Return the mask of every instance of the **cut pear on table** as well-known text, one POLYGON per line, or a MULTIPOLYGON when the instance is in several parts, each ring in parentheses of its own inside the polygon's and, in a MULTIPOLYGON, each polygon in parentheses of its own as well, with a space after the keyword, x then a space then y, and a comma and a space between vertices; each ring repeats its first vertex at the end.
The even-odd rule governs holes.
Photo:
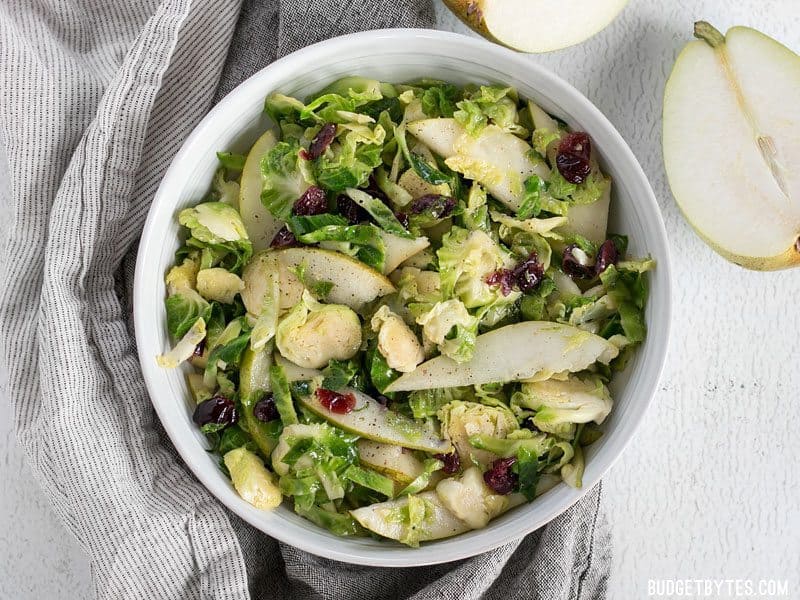
POLYGON ((276 135, 271 131, 266 131, 255 143, 247 155, 240 182, 239 209, 244 225, 255 251, 263 250, 269 247, 270 243, 282 224, 274 218, 261 202, 261 195, 263 184, 261 168, 261 160, 276 144, 276 135))
POLYGON ((450 168, 484 185, 491 194, 514 211, 518 210, 523 200, 525 180, 535 173, 547 181, 550 170, 543 160, 532 160, 532 147, 520 138, 494 125, 487 126, 476 136, 472 136, 453 118, 432 118, 412 122, 407 125, 408 132, 425 144, 435 153, 443 157, 450 168))
POLYGON ((349 413, 339 413, 328 410, 320 401, 315 393, 299 399, 305 407, 334 425, 344 430, 374 441, 420 450, 431 453, 448 453, 451 449, 451 444, 440 438, 431 430, 422 424, 401 414, 388 409, 369 396, 355 389, 346 388, 340 392, 354 395, 356 402, 354 407, 349 413))
MULTIPOLYGON (((409 527, 395 516, 402 513, 409 500, 407 496, 401 498, 381 503, 377 503, 350 511, 351 515, 365 528, 389 539, 400 540, 410 537, 409 527)), ((460 534, 470 530, 469 526, 458 518, 443 505, 435 491, 419 493, 416 497, 423 501, 430 510, 423 521, 421 529, 414 538, 418 541, 430 541, 460 534)))
POLYGON ((665 89, 663 113, 663 149, 666 172, 674 197, 689 222, 706 242, 723 257, 746 268, 761 270, 780 269, 800 264, 800 79, 800 56, 766 35, 746 27, 731 27, 725 36, 704 21, 695 24, 695 34, 700 40, 688 43, 678 57, 665 89))
POLYGON ((589 38, 609 25, 625 6, 629 0, 444 0, 445 5, 473 30, 490 40, 523 52, 537 53, 553 51, 577 44, 589 38))
POLYGON ((568 325, 543 321, 528 321, 502 327, 476 337, 474 356, 470 361, 459 363, 445 356, 438 356, 418 366, 414 371, 404 374, 387 387, 388 392, 416 390, 526 380, 545 374, 582 371, 596 362, 607 364, 619 354, 618 348, 601 337, 568 325))

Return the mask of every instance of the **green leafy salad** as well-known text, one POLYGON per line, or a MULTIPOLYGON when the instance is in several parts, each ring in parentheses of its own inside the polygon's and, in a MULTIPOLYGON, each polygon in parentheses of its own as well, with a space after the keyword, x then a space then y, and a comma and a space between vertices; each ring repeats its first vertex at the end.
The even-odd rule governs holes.
POLYGON ((239 495, 258 509, 272 510, 285 500, 297 513, 338 535, 389 538, 412 546, 485 526, 492 518, 547 491, 559 482, 581 487, 585 448, 599 438, 613 401, 607 385, 645 336, 646 272, 655 266, 652 260, 627 258, 627 237, 606 232, 612 180, 601 172, 588 134, 571 130, 508 86, 456 86, 438 81, 392 84, 350 76, 303 100, 277 93, 267 96, 264 109, 274 123, 245 156, 222 151, 209 196, 177 216, 187 235, 167 275, 166 322, 175 346, 157 360, 166 369, 187 363, 188 384, 197 406, 193 415, 239 495))

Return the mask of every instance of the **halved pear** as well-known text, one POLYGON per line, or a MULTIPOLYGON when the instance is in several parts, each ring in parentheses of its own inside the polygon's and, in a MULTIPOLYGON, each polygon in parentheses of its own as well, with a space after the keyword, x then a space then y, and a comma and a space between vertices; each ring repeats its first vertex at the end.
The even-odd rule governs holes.
POLYGON ((800 263, 800 73, 800 57, 770 37, 747 27, 731 27, 725 36, 705 22, 697 22, 694 33, 701 40, 688 43, 679 56, 665 88, 663 116, 663 148, 666 171, 674 197, 687 219, 701 237, 723 257, 746 268, 764 270, 786 268, 800 263))
POLYGON ((449 442, 438 437, 433 431, 422 424, 406 416, 388 409, 369 396, 355 389, 345 388, 344 393, 353 394, 356 400, 355 408, 347 413, 338 413, 328 410, 319 400, 315 394, 299 399, 304 406, 337 427, 374 441, 420 450, 431 453, 448 453, 452 448, 449 442))
POLYGON ((463 127, 452 118, 435 118, 410 122, 407 126, 407 131, 424 143, 435 153, 443 157, 450 168, 483 184, 492 195, 513 210, 517 211, 523 200, 525 180, 535 173, 547 181, 550 171, 544 160, 533 160, 530 145, 520 138, 494 125, 487 126, 476 136, 469 135, 463 127))
POLYGON ((444 0, 445 4, 465 23, 476 32, 493 41, 524 52, 547 52, 564 48, 581 42, 605 28, 627 4, 627 0, 444 0))
POLYGON ((276 251, 281 269, 281 288, 282 296, 288 294, 287 298, 281 297, 281 306, 294 306, 300 299, 303 288, 291 270, 305 264, 306 276, 315 281, 331 281, 334 285, 326 299, 328 303, 345 305, 357 311, 365 304, 377 298, 396 291, 394 285, 382 274, 356 259, 339 252, 313 247, 295 247, 276 251))
POLYGON ((603 338, 568 325, 542 321, 527 321, 499 328, 476 337, 474 356, 470 361, 459 363, 442 354, 418 366, 414 371, 404 374, 388 386, 386 391, 393 392, 526 380, 534 377, 564 372, 578 372, 597 362, 607 364, 618 355, 618 348, 603 338))
POLYGON ((260 164, 263 156, 273 148, 277 141, 274 133, 270 130, 264 133, 253 145, 247 156, 240 180, 239 211, 243 221, 244 225, 255 251, 268 248, 270 243, 282 224, 265 208, 261 201, 261 195, 263 184, 260 164))

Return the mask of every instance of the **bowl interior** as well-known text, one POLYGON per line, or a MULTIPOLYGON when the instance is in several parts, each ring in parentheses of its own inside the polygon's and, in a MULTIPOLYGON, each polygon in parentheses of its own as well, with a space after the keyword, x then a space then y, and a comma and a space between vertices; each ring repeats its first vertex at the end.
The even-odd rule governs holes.
POLYGON ((194 473, 224 504, 255 526, 274 537, 305 550, 334 559, 377 566, 408 566, 450 561, 483 552, 528 533, 560 514, 596 483, 630 439, 654 393, 664 363, 670 320, 669 266, 666 233, 651 189, 633 154, 610 123, 578 91, 527 59, 488 43, 463 36, 427 30, 385 30, 347 36, 309 47, 269 66, 246 81, 216 106, 194 131, 172 163, 156 195, 141 240, 135 280, 135 324, 140 359, 152 401, 172 442, 194 473), (615 181, 609 230, 629 235, 631 255, 652 255, 659 265, 650 278, 650 298, 647 308, 648 338, 623 373, 618 374, 613 383, 614 409, 604 425, 605 435, 588 449, 583 490, 575 490, 560 484, 530 504, 510 511, 480 530, 412 549, 391 543, 337 537, 298 516, 285 506, 274 512, 259 511, 240 499, 206 450, 206 440, 191 421, 192 403, 183 372, 158 369, 154 357, 169 347, 163 307, 165 288, 163 279, 178 246, 177 211, 198 201, 206 193, 217 164, 215 151, 228 149, 244 152, 270 123, 262 112, 263 98, 273 90, 303 98, 342 76, 356 74, 396 83, 427 77, 457 83, 499 83, 516 87, 521 95, 535 101, 575 129, 589 132, 604 169, 615 181))

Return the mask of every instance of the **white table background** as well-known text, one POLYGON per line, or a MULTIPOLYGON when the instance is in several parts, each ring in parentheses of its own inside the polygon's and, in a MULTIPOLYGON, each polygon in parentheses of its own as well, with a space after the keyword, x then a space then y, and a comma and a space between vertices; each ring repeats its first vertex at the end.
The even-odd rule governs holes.
MULTIPOLYGON (((606 114, 630 145, 650 178, 666 222, 674 260, 675 316, 668 365, 657 396, 640 432, 604 481, 608 511, 615 535, 615 564, 609 597, 627 599, 647 597, 647 581, 656 578, 789 579, 790 597, 800 599, 800 370, 796 367, 800 321, 800 270, 761 274, 747 272, 723 261, 698 240, 681 217, 666 185, 660 146, 662 91, 677 52, 690 37, 693 20, 706 19, 723 31, 736 23, 754 26, 800 52, 800 0, 633 0, 613 25, 578 47, 529 59, 554 71, 578 88, 606 114)), ((63 528, 34 483, 8 418, 0 420, 0 589, 2 600, 91 597, 90 568, 81 549, 63 528)), ((439 29, 470 32, 440 5, 437 11, 439 29)))

